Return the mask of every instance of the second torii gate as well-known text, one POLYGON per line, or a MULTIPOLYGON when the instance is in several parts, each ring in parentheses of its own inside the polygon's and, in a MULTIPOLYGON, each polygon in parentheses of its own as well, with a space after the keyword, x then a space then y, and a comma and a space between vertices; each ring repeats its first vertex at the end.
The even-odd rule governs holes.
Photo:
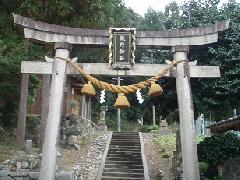
MULTIPOLYGON (((65 27, 63 26, 49 24, 32 20, 18 15, 14 15, 14 22, 19 25, 23 26, 25 38, 31 39, 48 43, 53 43, 56 50, 54 62, 22 62, 21 73, 26 74, 34 73, 35 74, 52 74, 48 112, 43 149, 43 153, 41 165, 40 180, 51 180, 55 179, 56 154, 57 150, 57 138, 60 121, 61 104, 62 100, 65 74, 76 74, 78 73, 61 58, 66 59, 70 57, 71 44, 98 46, 108 47, 108 31, 65 27)), ((171 73, 166 74, 166 76, 176 77, 176 84, 178 100, 180 123, 181 142, 183 165, 183 180, 200 180, 197 155, 197 149, 195 139, 194 114, 191 90, 190 82, 190 78, 211 78, 220 77, 219 67, 215 66, 197 66, 187 61, 187 57, 189 46, 202 45, 217 42, 218 38, 218 32, 228 29, 229 21, 224 21, 202 28, 195 28, 180 30, 162 31, 139 31, 136 35, 136 46, 149 47, 170 46, 174 55, 174 60, 186 60, 186 61, 177 64, 176 69, 173 69, 171 73)), ((95 75, 126 76, 152 76, 158 73, 158 72, 167 65, 155 64, 136 64, 134 69, 130 70, 111 70, 108 63, 94 63, 94 67, 92 63, 80 63, 84 70, 90 74, 95 75)))

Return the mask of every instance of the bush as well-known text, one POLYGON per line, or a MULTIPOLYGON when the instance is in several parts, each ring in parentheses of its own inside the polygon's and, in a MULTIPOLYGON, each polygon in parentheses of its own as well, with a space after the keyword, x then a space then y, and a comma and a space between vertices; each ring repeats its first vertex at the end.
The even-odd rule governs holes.
POLYGON ((220 165, 220 166, 223 165, 226 160, 230 157, 240 157, 240 141, 239 137, 235 134, 231 133, 227 133, 223 135, 214 135, 210 137, 206 137, 203 141, 198 144, 198 157, 199 161, 204 162, 209 164, 208 170, 206 174, 210 178, 212 178, 217 175, 216 172, 217 172, 216 168, 220 165))
POLYGON ((199 170, 201 175, 203 175, 207 172, 209 164, 204 162, 199 162, 199 170))
POLYGON ((158 130, 159 128, 159 126, 157 125, 152 125, 147 127, 149 133, 150 132, 154 130, 158 130))
POLYGON ((155 139, 156 145, 161 149, 170 149, 174 151, 176 148, 176 136, 175 134, 171 134, 169 135, 164 135, 160 136, 155 139))

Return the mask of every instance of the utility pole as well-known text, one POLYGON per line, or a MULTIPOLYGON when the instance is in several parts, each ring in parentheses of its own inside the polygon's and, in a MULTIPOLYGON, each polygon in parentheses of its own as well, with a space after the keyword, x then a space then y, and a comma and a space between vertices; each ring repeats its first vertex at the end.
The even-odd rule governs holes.
MULTIPOLYGON (((121 120, 120 113, 121 115, 120 109, 121 108, 117 108, 117 124, 118 132, 121 132, 121 120)), ((116 78, 112 78, 113 80, 117 80, 117 83, 120 87, 120 85, 121 80, 124 80, 119 77, 116 78)))
MULTIPOLYGON (((117 108, 117 113, 118 127, 118 132, 121 132, 121 121, 120 112, 120 108, 117 108)), ((117 79, 118 85, 120 85, 120 80, 121 80, 119 76, 117 79)))

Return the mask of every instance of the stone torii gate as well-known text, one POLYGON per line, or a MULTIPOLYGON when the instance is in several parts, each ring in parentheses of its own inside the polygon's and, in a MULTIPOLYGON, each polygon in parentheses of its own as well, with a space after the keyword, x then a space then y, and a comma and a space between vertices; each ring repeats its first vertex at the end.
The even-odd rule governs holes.
MULTIPOLYGON (((103 47, 108 47, 109 41, 109 35, 107 30, 98 30, 66 27, 58 25, 49 24, 37 21, 14 14, 14 22, 24 28, 24 32, 25 38, 53 44, 56 51, 54 62, 22 62, 21 73, 26 74, 34 73, 35 74, 52 74, 48 112, 43 149, 43 154, 41 164, 40 180, 51 180, 55 179, 55 174, 58 128, 59 130, 61 106, 65 74, 77 74, 77 72, 61 58, 70 58, 71 44, 77 44, 82 46, 103 47)), ((186 60, 177 64, 177 67, 164 76, 169 76, 176 77, 176 84, 178 100, 180 123, 181 142, 183 165, 183 180, 200 180, 197 155, 197 149, 195 139, 194 114, 191 90, 190 82, 190 78, 211 78, 220 77, 219 66, 197 66, 187 61, 187 56, 189 50, 189 46, 202 45, 218 42, 218 32, 228 29, 229 21, 222 21, 206 27, 165 31, 138 31, 136 34, 136 46, 144 48, 166 46, 171 47, 174 54, 174 60, 186 60)), ((111 70, 108 63, 80 63, 83 69, 90 74, 95 75, 124 76, 153 76, 166 66, 162 64, 135 64, 135 68, 131 70, 111 70)))

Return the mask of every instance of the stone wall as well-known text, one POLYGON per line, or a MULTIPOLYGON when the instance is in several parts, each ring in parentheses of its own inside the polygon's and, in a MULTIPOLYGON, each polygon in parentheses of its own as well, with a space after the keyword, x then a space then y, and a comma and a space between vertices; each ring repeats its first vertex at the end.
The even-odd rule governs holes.
MULTIPOLYGON (((38 172, 34 172, 26 170, 27 171, 18 171, 14 172, 4 167, 0 166, 0 180, 37 180, 39 176, 40 173, 38 172)), ((56 175, 56 180, 73 180, 73 172, 67 172, 61 171, 63 172, 57 172, 56 175)))
POLYGON ((95 131, 96 129, 96 128, 92 122, 91 124, 91 121, 76 115, 72 114, 72 115, 66 117, 62 119, 61 126, 60 144, 77 149, 79 148, 77 144, 77 142, 81 141, 87 135, 95 131))
MULTIPOLYGON (((41 155, 38 148, 32 148, 32 140, 27 140, 25 146, 25 151, 16 151, 14 155, 0 165, 0 180, 37 180, 39 175, 40 168, 41 162, 41 155)), ((56 169, 57 171, 56 176, 56 180, 74 180, 80 178, 91 177, 96 176, 98 169, 99 163, 101 162, 102 154, 105 148, 105 142, 108 137, 108 132, 103 132, 103 135, 100 136, 92 143, 88 153, 86 155, 88 161, 83 164, 79 165, 75 168, 66 172, 57 165, 56 169)), ((80 147, 81 141, 87 138, 88 135, 96 131, 97 127, 92 123, 88 120, 75 115, 71 115, 62 119, 61 124, 60 143, 66 147, 71 148, 81 151, 83 147, 80 147)), ((59 150, 57 154, 59 160, 62 156, 59 150)))

